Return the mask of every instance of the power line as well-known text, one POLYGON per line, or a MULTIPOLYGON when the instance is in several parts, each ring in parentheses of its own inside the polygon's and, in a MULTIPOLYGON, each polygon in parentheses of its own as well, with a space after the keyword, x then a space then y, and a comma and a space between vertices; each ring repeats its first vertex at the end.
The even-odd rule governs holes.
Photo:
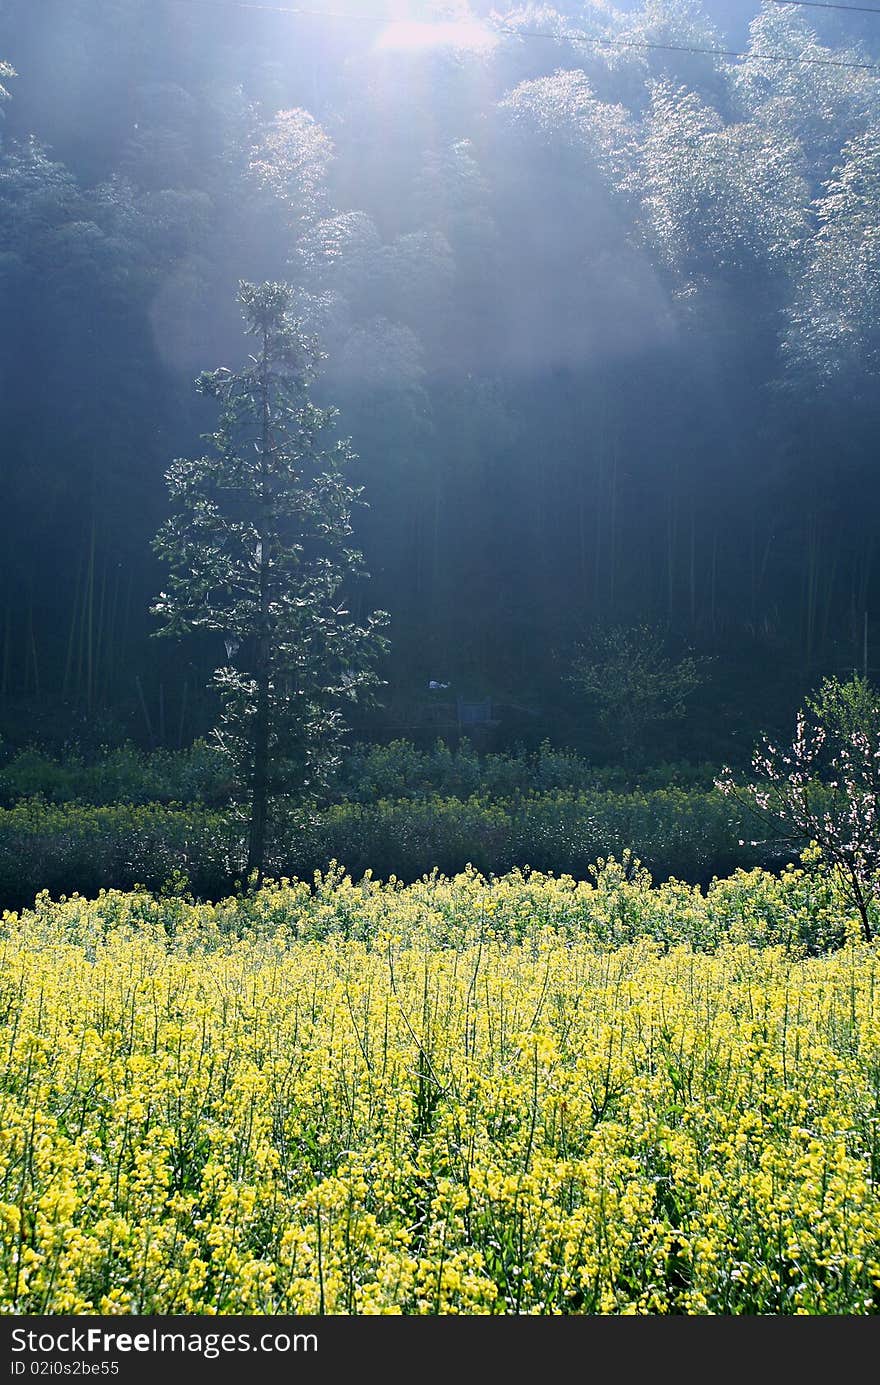
POLYGON ((573 42, 631 49, 719 56, 741 60, 766 61, 798 66, 807 65, 876 71, 880 70, 880 64, 800 57, 757 52, 745 52, 715 48, 653 43, 645 41, 634 41, 599 38, 573 33, 554 34, 512 29, 506 29, 502 31, 525 37, 563 39, 573 42))
POLYGON ((783 6, 792 5, 803 7, 864 13, 880 14, 880 8, 860 5, 842 4, 834 3, 830 0, 770 0, 768 2, 783 6))
MULTIPOLYGON (((498 24, 493 31, 521 38, 567 41, 579 44, 644 51, 653 51, 707 55, 742 60, 773 62, 793 66, 807 65, 855 70, 880 71, 880 63, 856 62, 755 52, 746 52, 716 48, 666 44, 591 36, 579 33, 526 30, 498 24)), ((333 19, 377 25, 389 25, 395 21, 388 16, 346 13, 252 3, 248 0, 172 0, 172 3, 200 4, 210 8, 226 8, 320 19, 333 19)), ((821 4, 819 0, 771 0, 771 3, 812 5, 817 8, 862 9, 858 6, 821 4)), ((880 9, 870 11, 880 14, 880 9)))

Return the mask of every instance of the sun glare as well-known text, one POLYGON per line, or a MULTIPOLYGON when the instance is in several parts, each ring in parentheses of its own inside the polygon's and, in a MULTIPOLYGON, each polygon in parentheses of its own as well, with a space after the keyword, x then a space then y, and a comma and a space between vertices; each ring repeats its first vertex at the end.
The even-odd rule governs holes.
POLYGON ((436 22, 396 21, 385 29, 375 45, 376 49, 384 51, 417 51, 437 47, 449 47, 474 50, 489 50, 497 44, 499 38, 492 30, 475 20, 436 22))

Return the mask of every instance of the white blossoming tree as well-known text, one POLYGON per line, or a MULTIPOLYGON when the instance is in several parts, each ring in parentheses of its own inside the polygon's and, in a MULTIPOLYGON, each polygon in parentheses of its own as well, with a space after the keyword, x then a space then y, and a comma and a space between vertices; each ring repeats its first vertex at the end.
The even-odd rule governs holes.
POLYGON ((727 768, 716 782, 719 789, 748 804, 767 821, 773 823, 778 839, 797 844, 815 844, 825 865, 836 876, 845 898, 857 909, 866 941, 873 939, 870 907, 880 896, 880 698, 867 680, 855 675, 846 683, 828 677, 797 715, 795 735, 791 746, 779 747, 765 738, 752 757, 753 781, 739 786, 727 768))

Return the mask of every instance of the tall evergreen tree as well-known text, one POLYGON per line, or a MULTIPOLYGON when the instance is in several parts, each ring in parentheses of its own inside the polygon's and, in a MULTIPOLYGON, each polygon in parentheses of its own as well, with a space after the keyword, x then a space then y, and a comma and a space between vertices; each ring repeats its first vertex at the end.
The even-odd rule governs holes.
POLYGON ((248 871, 261 879, 273 806, 282 797, 302 802, 317 796, 335 762, 335 752, 347 728, 341 708, 379 683, 373 664, 386 643, 380 631, 387 618, 377 611, 357 622, 345 608, 344 590, 354 578, 365 576, 361 554, 351 546, 351 511, 360 493, 345 477, 354 455, 348 442, 325 440, 336 411, 316 408, 308 394, 320 352, 291 314, 292 290, 285 283, 241 284, 238 295, 247 333, 257 346, 240 372, 223 368, 200 375, 196 387, 221 407, 217 430, 204 439, 212 444, 212 455, 174 461, 166 476, 174 511, 157 536, 153 547, 170 564, 171 581, 152 609, 166 621, 161 633, 180 634, 197 629, 216 632, 224 637, 228 661, 214 672, 223 710, 215 735, 231 761, 249 822, 248 871))

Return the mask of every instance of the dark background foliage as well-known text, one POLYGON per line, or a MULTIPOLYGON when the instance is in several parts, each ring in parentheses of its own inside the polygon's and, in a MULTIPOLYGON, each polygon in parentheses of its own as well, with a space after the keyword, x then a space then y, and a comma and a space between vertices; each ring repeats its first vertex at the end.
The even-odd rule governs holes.
POLYGON ((174 748, 206 730, 215 714, 206 688, 219 648, 156 645, 147 608, 162 580, 148 542, 167 513, 163 473, 173 457, 191 455, 212 419, 190 386, 200 369, 240 363, 245 349, 233 300, 238 279, 287 278, 328 353, 322 398, 340 407, 370 508, 357 521, 372 580, 362 600, 393 614, 384 706, 355 730, 373 738, 455 732, 456 696, 493 699, 492 746, 551 739, 602 753, 566 676, 577 644, 598 624, 662 628, 671 650, 712 656, 711 673, 683 722, 662 730, 662 755, 734 760, 759 729, 780 726, 820 674, 864 667, 880 637, 876 544, 880 259, 880 71, 848 64, 880 63, 880 22, 869 16, 730 0, 514 10, 491 51, 400 51, 376 44, 385 24, 174 0, 5 0, 0 6, 0 54, 14 66, 0 134, 0 418, 0 709, 7 739, 137 739, 174 748), (742 50, 745 60, 665 48, 742 50), (450 683, 447 695, 427 693, 428 679, 450 683))

